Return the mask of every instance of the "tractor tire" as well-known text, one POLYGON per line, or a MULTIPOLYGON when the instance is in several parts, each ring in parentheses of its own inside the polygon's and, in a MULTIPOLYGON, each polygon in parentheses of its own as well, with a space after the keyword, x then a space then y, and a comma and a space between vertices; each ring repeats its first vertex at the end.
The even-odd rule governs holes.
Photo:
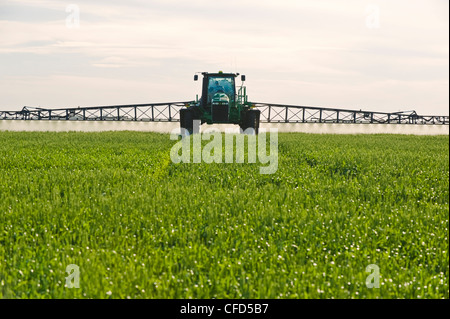
POLYGON ((181 134, 184 135, 183 129, 187 130, 189 133, 190 136, 193 132, 193 127, 194 113, 192 109, 181 109, 180 112, 180 124, 181 134))
POLYGON ((242 125, 240 125, 241 129, 244 131, 248 128, 253 128, 254 131, 256 135, 259 133, 260 114, 260 110, 249 110, 245 113, 245 117, 242 125))

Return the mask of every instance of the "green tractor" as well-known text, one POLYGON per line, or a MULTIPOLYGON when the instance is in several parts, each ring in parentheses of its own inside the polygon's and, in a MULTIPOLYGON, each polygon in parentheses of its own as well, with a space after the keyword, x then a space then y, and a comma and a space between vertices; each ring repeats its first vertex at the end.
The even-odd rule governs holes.
MULTIPOLYGON (((243 132, 252 127, 256 135, 258 134, 260 118, 260 111, 252 108, 252 104, 247 101, 246 89, 242 84, 236 92, 235 80, 239 73, 224 73, 220 71, 217 73, 212 73, 202 72, 203 77, 202 92, 200 100, 198 100, 198 95, 195 102, 180 110, 180 125, 183 134, 183 129, 192 134, 194 130, 193 124, 194 120, 198 120, 202 123, 213 124, 217 123, 238 124, 243 132)), ((245 82, 245 75, 241 75, 241 81, 245 82)), ((198 76, 196 73, 193 80, 198 81, 198 76)))

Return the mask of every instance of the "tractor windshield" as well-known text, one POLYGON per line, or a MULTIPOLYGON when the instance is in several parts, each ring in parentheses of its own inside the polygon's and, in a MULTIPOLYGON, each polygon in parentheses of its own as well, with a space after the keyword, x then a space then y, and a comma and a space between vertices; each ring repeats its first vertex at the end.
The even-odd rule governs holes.
POLYGON ((234 90, 234 77, 209 77, 208 90, 208 102, 209 104, 217 93, 225 94, 228 98, 229 101, 234 100, 235 93, 234 90))

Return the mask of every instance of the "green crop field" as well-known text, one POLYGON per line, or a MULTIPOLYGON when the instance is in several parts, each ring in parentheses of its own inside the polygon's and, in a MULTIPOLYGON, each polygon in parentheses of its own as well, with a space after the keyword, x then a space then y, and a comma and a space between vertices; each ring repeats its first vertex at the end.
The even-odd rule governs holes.
POLYGON ((248 164, 173 164, 170 158, 170 149, 176 143, 164 134, 138 132, 70 133, 0 132, 0 298, 449 298, 449 136, 279 134, 278 172, 271 175, 259 175, 260 163, 248 164), (66 288, 66 267, 72 263, 80 267, 79 288, 66 288), (365 269, 375 264, 380 273, 379 288, 367 288, 366 279, 372 272, 365 269))

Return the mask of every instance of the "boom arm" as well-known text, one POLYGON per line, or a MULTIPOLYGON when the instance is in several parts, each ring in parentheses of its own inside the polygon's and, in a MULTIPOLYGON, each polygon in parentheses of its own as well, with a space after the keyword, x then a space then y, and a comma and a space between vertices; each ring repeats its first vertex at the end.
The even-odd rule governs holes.
MULTIPOLYGON (((275 123, 373 123, 396 124, 432 124, 449 125, 449 116, 427 115, 418 115, 415 111, 390 113, 370 111, 320 107, 276 104, 272 103, 250 102, 252 107, 261 111, 261 121, 275 123)), ((192 101, 180 102, 156 103, 121 105, 50 109, 26 107, 19 111, 0 111, 0 120, 90 120, 103 121, 107 120, 114 121, 159 121, 164 122, 179 121, 179 110, 196 102, 192 101)))

